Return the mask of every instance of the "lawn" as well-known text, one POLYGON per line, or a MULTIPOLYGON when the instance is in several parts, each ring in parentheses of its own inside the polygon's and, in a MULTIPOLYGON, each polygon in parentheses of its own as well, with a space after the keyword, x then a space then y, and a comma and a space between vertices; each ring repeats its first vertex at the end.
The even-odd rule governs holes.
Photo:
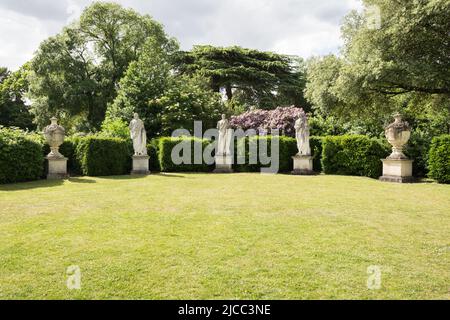
POLYGON ((386 183, 361 177, 240 174, 226 175, 200 174, 172 174, 143 177, 75 178, 63 182, 42 181, 0 186, 0 299, 325 299, 450 299, 450 186, 427 183, 406 185, 386 183), (80 266, 82 276, 82 290, 68 290, 66 286, 66 268, 72 265, 80 266), (367 289, 368 266, 379 266, 381 270, 381 290, 367 289))

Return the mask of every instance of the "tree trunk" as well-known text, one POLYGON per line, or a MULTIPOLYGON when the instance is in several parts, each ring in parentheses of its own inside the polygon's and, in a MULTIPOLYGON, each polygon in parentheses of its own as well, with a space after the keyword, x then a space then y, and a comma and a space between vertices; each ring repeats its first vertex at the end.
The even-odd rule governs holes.
POLYGON ((227 84, 226 87, 226 94, 229 102, 230 101, 231 101, 233 97, 233 94, 231 84, 227 84))

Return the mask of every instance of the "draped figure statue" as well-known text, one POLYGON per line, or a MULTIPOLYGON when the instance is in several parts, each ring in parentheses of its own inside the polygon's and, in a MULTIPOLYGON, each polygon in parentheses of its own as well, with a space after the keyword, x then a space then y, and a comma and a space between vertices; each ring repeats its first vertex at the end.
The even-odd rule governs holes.
POLYGON ((300 117, 295 123, 296 136, 298 151, 299 149, 298 155, 305 156, 310 156, 311 154, 310 141, 310 131, 308 123, 306 114, 304 112, 300 117))
POLYGON ((130 123, 129 127, 130 129, 131 138, 133 142, 133 146, 135 154, 133 155, 138 156, 147 156, 147 138, 145 129, 143 121, 140 119, 138 114, 134 112, 134 118, 130 123))
POLYGON ((231 150, 230 151, 231 137, 229 131, 230 126, 225 114, 222 115, 222 120, 218 122, 217 127, 217 128, 219 132, 218 144, 217 155, 221 156, 225 156, 230 154, 231 150))

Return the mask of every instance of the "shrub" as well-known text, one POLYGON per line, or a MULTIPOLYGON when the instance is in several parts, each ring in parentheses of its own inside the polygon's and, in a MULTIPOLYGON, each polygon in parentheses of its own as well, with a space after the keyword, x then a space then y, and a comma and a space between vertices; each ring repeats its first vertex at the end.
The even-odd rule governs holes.
POLYGON ((382 175, 382 164, 381 159, 386 157, 389 153, 389 148, 379 140, 360 135, 348 135, 344 136, 332 136, 324 137, 322 144, 323 148, 322 157, 322 166, 325 174, 353 175, 377 178, 382 175))
POLYGON ((159 161, 159 139, 155 138, 154 137, 147 145, 148 154, 150 157, 149 170, 152 172, 160 172, 161 170, 160 164, 159 161))
POLYGON ((128 141, 118 138, 111 138, 92 136, 87 136, 89 137, 80 138, 77 142, 75 150, 75 161, 79 163, 81 174, 89 176, 104 176, 129 174, 131 169, 131 159, 132 151, 130 147, 131 145, 128 141))
POLYGON ((425 135, 421 132, 413 131, 410 139, 405 149, 405 155, 414 160, 413 165, 413 175, 417 177, 426 177, 428 170, 428 157, 431 145, 432 137, 425 135))
MULTIPOLYGON (((258 143, 263 139, 267 140, 267 148, 270 156, 271 145, 274 138, 274 136, 255 136, 253 137, 242 138, 241 143, 245 143, 245 164, 238 164, 238 152, 237 148, 239 143, 235 143, 235 163, 234 167, 237 172, 256 172, 261 170, 261 168, 271 166, 261 164, 258 151, 257 164, 249 164, 250 160, 249 147, 251 142, 258 143)), ((298 151, 297 146, 296 139, 294 138, 283 136, 279 136, 279 172, 291 172, 293 169, 293 161, 292 157, 296 155, 298 151)), ((312 154, 314 158, 314 171, 319 172, 321 171, 321 167, 320 163, 322 150, 321 143, 321 138, 317 137, 311 137, 310 139, 312 154)))
POLYGON ((429 177, 434 179, 440 183, 450 183, 450 135, 442 135, 433 139, 430 150, 428 163, 429 167, 429 177))
POLYGON ((209 140, 201 140, 197 138, 187 137, 180 137, 176 138, 168 137, 164 137, 159 139, 159 156, 160 170, 163 172, 209 172, 214 169, 214 165, 209 165, 204 162, 203 155, 202 158, 202 164, 194 164, 194 141, 202 144, 202 151, 211 143, 209 140), (181 164, 177 165, 173 163, 171 156, 173 148, 177 145, 183 142, 189 144, 191 149, 191 164, 181 164))
POLYGON ((41 144, 24 132, 18 129, 0 128, 0 183, 11 183, 35 180, 38 180, 42 176, 44 160, 41 144))
POLYGON ((271 111, 257 109, 243 113, 241 115, 232 117, 229 124, 234 128, 240 128, 244 130, 253 129, 260 133, 269 131, 272 129, 278 129, 280 134, 293 137, 295 134, 294 123, 304 112, 302 108, 297 108, 292 106, 290 107, 279 107, 274 110, 269 110, 271 111))

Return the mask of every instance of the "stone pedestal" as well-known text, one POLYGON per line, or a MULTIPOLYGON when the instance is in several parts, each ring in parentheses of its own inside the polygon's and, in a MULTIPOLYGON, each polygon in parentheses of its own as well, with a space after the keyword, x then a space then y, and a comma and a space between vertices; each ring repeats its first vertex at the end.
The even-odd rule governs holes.
POLYGON ((48 157, 47 155, 46 159, 48 160, 48 170, 47 179, 51 180, 64 179, 68 178, 67 169, 67 161, 68 159, 64 157, 48 157))
POLYGON ((232 167, 233 163, 233 159, 231 155, 217 155, 215 158, 216 170, 215 168, 214 173, 232 173, 233 171, 232 167))
POLYGON ((313 167, 313 156, 297 155, 293 157, 292 156, 294 163, 294 169, 291 174, 300 175, 312 175, 314 174, 313 167))
POLYGON ((132 165, 132 170, 131 174, 134 175, 146 175, 150 174, 149 167, 149 161, 150 157, 148 156, 136 156, 136 155, 132 157, 133 164, 132 165))
POLYGON ((382 159, 383 165, 383 176, 379 179, 382 181, 388 182, 409 183, 414 182, 414 179, 412 175, 413 169, 412 165, 414 160, 404 159, 382 159))

